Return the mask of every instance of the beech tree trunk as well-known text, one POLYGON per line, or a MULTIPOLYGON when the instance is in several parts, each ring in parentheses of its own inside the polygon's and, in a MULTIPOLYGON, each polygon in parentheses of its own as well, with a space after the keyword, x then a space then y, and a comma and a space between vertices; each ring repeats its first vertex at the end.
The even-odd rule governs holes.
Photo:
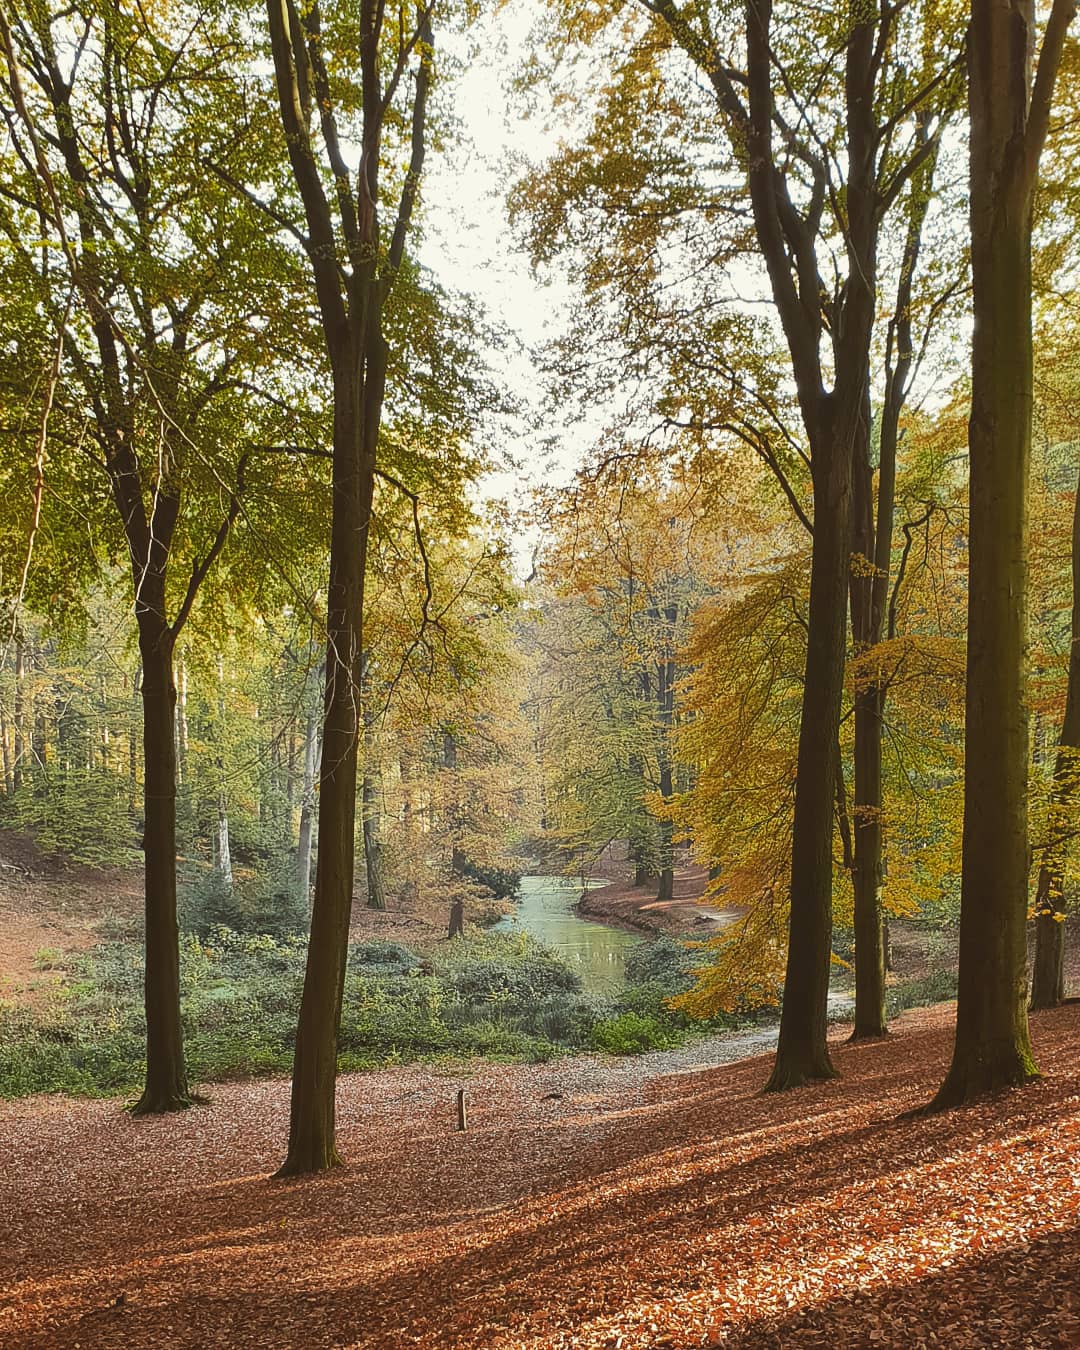
POLYGON ((957 1028, 952 1065, 931 1107, 946 1107, 1038 1076, 1029 1039, 1026 1005, 1027 783, 1029 728, 1026 682, 1028 586, 1027 514, 1033 384, 1031 318, 1031 227, 1034 190, 1057 66, 1074 4, 1054 1, 1033 90, 1030 57, 1035 48, 1034 0, 973 0, 969 40, 970 202, 974 318, 971 415, 969 424, 970 488, 966 741, 957 1028))
POLYGON ((1078 483, 1073 513, 1072 536, 1072 599, 1071 640, 1066 702, 1055 765, 1047 822, 1047 843, 1040 866, 1035 901, 1035 943, 1030 1006, 1034 1009, 1057 1006, 1065 997, 1063 898, 1064 853, 1075 819, 1077 804, 1080 799, 1080 656, 1080 487, 1078 483))
POLYGON ((15 682, 13 705, 13 762, 12 773, 13 789, 16 793, 22 784, 25 767, 26 747, 25 742, 24 721, 26 713, 25 684, 26 665, 24 644, 21 636, 16 643, 15 682))
POLYGON ((836 740, 839 728, 846 639, 851 459, 850 445, 842 440, 829 452, 826 441, 815 458, 815 520, 828 526, 816 529, 812 559, 807 657, 798 753, 792 849, 789 940, 777 1056, 766 1090, 775 1092, 835 1074, 827 1049, 827 1001, 831 966, 833 809, 835 788, 836 740))
MULTIPOLYGON (((879 1037, 886 1033, 884 963, 881 904, 882 872, 882 754, 881 749, 884 690, 856 667, 854 703, 854 769, 853 868, 855 960, 855 1022, 852 1039, 879 1037)), ((871 650, 881 637, 881 613, 874 603, 876 553, 873 475, 869 451, 869 407, 862 431, 855 441, 853 465, 853 514, 850 601, 853 649, 857 658, 871 650)), ((889 534, 891 543, 891 499, 888 505, 889 534)), ((879 490, 886 486, 879 479, 879 490)))
POLYGON ((378 776, 375 761, 375 716, 370 704, 368 660, 364 659, 363 715, 364 759, 361 793, 361 811, 367 898, 367 907, 379 911, 386 911, 385 880, 383 874, 379 836, 378 776))
POLYGON ((335 1137, 337 1046, 345 975, 354 876, 357 779, 361 688, 361 631, 368 532, 374 481, 374 445, 366 447, 361 412, 361 370, 357 352, 335 369, 334 406, 333 510, 327 621, 326 676, 318 823, 318 855, 307 960, 294 1056, 288 1150, 279 1175, 320 1171, 341 1164, 335 1137))
POLYGON ((142 666, 142 692, 144 732, 145 973, 144 983, 147 1032, 147 1068, 144 1092, 133 1109, 136 1115, 162 1113, 190 1106, 193 1100, 188 1086, 181 1036, 176 878, 176 797, 174 720, 176 693, 173 677, 173 636, 168 626, 150 606, 139 612, 139 642, 142 666))
MULTIPOLYGON (((667 804, 673 795, 672 752, 671 740, 674 718, 675 661, 669 658, 657 664, 657 697, 660 725, 659 754, 659 784, 661 796, 667 804)), ((673 826, 670 819, 665 818, 660 820, 660 875, 657 899, 661 901, 673 899, 674 875, 673 826)), ((677 610, 675 606, 668 606, 663 613, 669 629, 669 641, 673 641, 677 610)))
POLYGON ((217 800, 216 866, 223 886, 227 891, 232 892, 233 883, 224 754, 224 742, 226 734, 226 712, 224 670, 223 660, 220 651, 217 656, 217 725, 216 729, 217 749, 216 764, 219 782, 217 800))
POLYGON ((187 688, 186 658, 182 650, 178 664, 177 679, 176 730, 177 781, 181 786, 184 781, 188 749, 187 688))
POLYGON ((315 813, 315 787, 318 770, 318 753, 319 749, 318 720, 314 710, 309 710, 305 726, 304 763, 297 855, 297 877, 298 893, 304 910, 308 908, 310 901, 313 825, 315 813))

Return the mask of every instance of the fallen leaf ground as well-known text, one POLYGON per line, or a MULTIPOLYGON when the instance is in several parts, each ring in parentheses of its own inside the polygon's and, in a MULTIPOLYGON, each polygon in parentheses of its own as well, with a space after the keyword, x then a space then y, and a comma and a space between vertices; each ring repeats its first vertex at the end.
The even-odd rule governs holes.
POLYGON ((1080 1006, 1034 1016, 1033 1033, 1045 1080, 974 1107, 912 1120, 898 1117, 930 1096, 951 1051, 951 1007, 907 1013, 886 1043, 834 1046, 841 1079, 779 1096, 758 1096, 768 1062, 760 1059, 673 1076, 656 1077, 656 1061, 571 1060, 537 1067, 485 1065, 463 1078, 415 1067, 344 1079, 340 1091, 341 1140, 349 1166, 314 1181, 270 1181, 287 1128, 287 1083, 268 1081, 214 1087, 212 1104, 177 1117, 135 1121, 114 1103, 41 1098, 0 1106, 0 1340, 4 1347, 407 1347, 659 1347, 1080 1346, 1080 1006), (468 1087, 469 1131, 454 1130, 454 1098, 459 1085, 468 1087))

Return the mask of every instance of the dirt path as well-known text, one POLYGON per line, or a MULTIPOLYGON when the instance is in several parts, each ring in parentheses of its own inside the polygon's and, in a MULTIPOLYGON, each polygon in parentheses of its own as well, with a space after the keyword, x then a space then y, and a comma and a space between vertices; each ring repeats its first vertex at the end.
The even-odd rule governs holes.
POLYGON ((340 1095, 341 1140, 349 1166, 315 1181, 272 1181, 266 1176, 281 1157, 287 1119, 287 1086, 281 1080, 217 1087, 211 1106, 169 1119, 134 1121, 114 1103, 39 1099, 1 1106, 0 1342, 9 1350, 223 1347, 533 1350, 731 1346, 1066 1347, 1080 1344, 1076 1272, 1080 1251, 1080 1128, 1079 1007, 1034 1018, 1035 1042, 1047 1080, 972 1108, 910 1121, 898 1113, 926 1101, 948 1062, 952 1009, 945 1007, 906 1016, 886 1043, 834 1046, 841 1079, 780 1096, 762 1097, 763 1060, 661 1077, 659 1061, 572 1060, 538 1067, 483 1065, 465 1080, 414 1067, 343 1080, 340 1095), (454 1094, 467 1086, 471 1128, 454 1130, 454 1094))

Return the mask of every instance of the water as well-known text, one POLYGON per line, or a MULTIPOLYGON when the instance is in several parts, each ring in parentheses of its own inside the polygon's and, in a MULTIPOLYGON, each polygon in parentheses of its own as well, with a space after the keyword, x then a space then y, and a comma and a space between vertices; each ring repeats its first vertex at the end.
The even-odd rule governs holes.
POLYGON ((609 992, 624 983, 626 953, 643 940, 639 935, 584 918, 574 910, 582 890, 580 881, 556 876, 527 875, 522 878, 519 899, 514 913, 501 919, 493 930, 504 932, 526 931, 558 952, 569 965, 580 973, 585 989, 597 992, 609 992))

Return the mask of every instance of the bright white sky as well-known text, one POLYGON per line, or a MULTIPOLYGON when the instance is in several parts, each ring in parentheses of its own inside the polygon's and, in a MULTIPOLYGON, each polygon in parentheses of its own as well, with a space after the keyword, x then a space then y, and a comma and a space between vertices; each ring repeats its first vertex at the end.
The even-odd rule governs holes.
MULTIPOLYGON (((535 5, 516 0, 485 20, 478 52, 456 88, 455 109, 462 131, 448 150, 430 156, 424 168, 425 236, 420 259, 448 289, 477 297, 493 324, 506 330, 514 338, 506 350, 487 354, 496 373, 533 416, 538 416, 547 390, 536 363, 537 349, 560 333, 572 293, 570 286, 534 279, 526 255, 516 250, 507 216, 506 197, 523 157, 536 164, 554 149, 553 133, 537 119, 523 121, 509 88, 536 13, 535 5)), ((532 485, 555 478, 568 480, 583 451, 581 426, 560 427, 548 417, 537 430, 526 417, 513 431, 514 443, 493 448, 511 453, 522 469, 491 474, 483 486, 483 496, 522 505, 532 485)), ((520 537, 516 562, 527 574, 532 546, 531 536, 520 537)))

